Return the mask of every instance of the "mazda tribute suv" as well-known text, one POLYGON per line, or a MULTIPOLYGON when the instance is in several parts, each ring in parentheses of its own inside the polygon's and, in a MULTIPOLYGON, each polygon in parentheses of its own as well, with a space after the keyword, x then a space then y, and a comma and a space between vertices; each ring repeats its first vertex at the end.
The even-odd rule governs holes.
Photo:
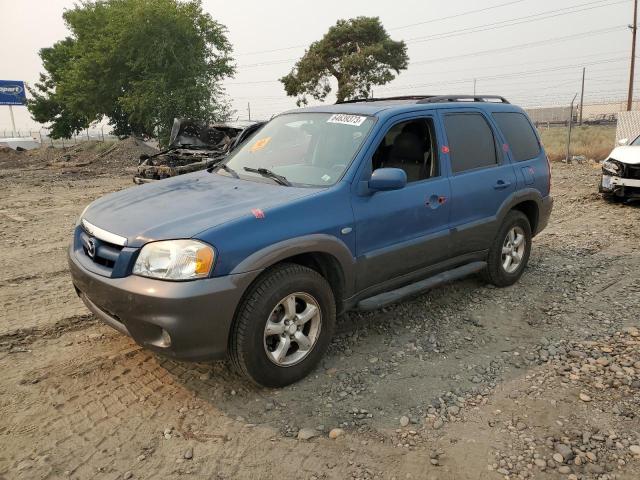
POLYGON ((442 283, 476 273, 498 287, 510 286, 521 277, 530 256, 532 238, 547 225, 552 207, 549 164, 537 133, 524 111, 498 96, 418 96, 356 101, 300 109, 279 114, 246 139, 230 155, 208 169, 109 194, 91 203, 80 215, 68 255, 73 283, 79 296, 98 318, 152 351, 178 359, 201 361, 229 357, 236 369, 261 386, 280 387, 301 379, 314 368, 330 343, 337 315, 348 310, 373 310, 420 293, 442 283))

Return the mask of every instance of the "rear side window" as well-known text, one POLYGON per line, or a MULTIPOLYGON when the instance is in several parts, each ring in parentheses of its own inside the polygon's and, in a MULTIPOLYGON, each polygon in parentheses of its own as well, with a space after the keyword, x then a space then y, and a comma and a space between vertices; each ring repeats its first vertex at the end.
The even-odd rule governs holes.
POLYGON ((490 166, 497 164, 497 159, 494 136, 488 123, 482 115, 470 113, 448 114, 444 116, 444 121, 448 142, 453 173, 457 173, 490 166))
POLYGON ((502 112, 493 114, 494 118, 507 141, 513 157, 515 161, 522 161, 531 159, 537 157, 540 153, 540 147, 537 138, 529 121, 523 114, 515 112, 502 112))

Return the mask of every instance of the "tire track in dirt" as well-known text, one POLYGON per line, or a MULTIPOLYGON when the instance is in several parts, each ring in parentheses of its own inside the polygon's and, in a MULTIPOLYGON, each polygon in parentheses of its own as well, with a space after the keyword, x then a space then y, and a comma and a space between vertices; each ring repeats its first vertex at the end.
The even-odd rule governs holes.
POLYGON ((47 340, 57 338, 67 333, 88 328, 99 323, 92 314, 85 314, 83 315, 76 315, 62 319, 51 326, 43 327, 33 327, 22 329, 0 335, 0 351, 6 351, 13 353, 24 351, 26 347, 40 340, 47 340))

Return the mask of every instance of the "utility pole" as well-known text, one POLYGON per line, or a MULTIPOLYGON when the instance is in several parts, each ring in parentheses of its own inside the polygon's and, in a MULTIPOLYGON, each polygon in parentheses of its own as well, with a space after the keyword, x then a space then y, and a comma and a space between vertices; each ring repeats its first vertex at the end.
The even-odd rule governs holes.
POLYGON ((637 14, 638 0, 634 0, 633 24, 628 26, 632 29, 632 44, 631 53, 630 74, 629 87, 627 103, 627 111, 631 111, 633 102, 633 90, 635 67, 636 34, 637 32, 637 14))
POLYGON ((12 127, 12 137, 15 136, 15 130, 16 132, 14 116, 12 105, 9 105, 9 109, 12 127))
POLYGON ((251 119, 251 113, 250 102, 248 102, 248 118, 250 122, 251 119))
POLYGON ((572 131, 573 115, 573 108, 575 100, 577 96, 577 92, 573 98, 571 102, 569 114, 567 139, 565 163, 571 163, 570 156, 571 135, 572 131))
POLYGON ((582 84, 581 91, 580 104, 579 121, 579 125, 582 126, 583 118, 583 106, 584 96, 585 76, 586 69, 587 68, 583 67, 582 78, 582 84))

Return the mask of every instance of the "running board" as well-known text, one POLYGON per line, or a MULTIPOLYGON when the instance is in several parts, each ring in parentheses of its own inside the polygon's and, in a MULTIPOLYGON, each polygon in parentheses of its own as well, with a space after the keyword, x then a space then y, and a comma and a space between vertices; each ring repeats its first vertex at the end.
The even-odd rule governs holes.
POLYGON ((468 275, 479 272, 487 266, 487 263, 483 261, 478 261, 452 269, 428 278, 391 291, 384 292, 375 296, 364 299, 357 304, 357 309, 367 311, 378 309, 390 304, 398 302, 408 297, 415 296, 440 285, 444 283, 459 279, 468 275))

